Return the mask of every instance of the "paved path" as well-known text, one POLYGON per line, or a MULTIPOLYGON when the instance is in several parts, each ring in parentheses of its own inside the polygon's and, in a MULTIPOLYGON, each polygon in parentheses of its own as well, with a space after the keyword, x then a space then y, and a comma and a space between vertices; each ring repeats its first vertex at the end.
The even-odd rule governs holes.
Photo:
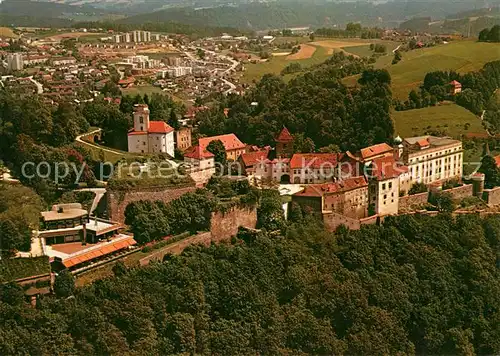
POLYGON ((399 45, 397 45, 399 46, 395 48, 392 52, 394 53, 403 45, 401 44, 399 45))
POLYGON ((99 128, 90 132, 82 134, 76 137, 76 142, 96 148, 113 154, 122 155, 123 153, 124 152, 116 151, 111 149, 105 148, 99 145, 95 144, 82 140, 82 137, 88 136, 100 133, 103 130, 99 128))
POLYGON ((88 191, 93 192, 95 193, 95 197, 92 204, 90 211, 91 215, 94 212, 102 198, 103 198, 106 192, 106 189, 104 188, 82 188, 74 191, 88 191))

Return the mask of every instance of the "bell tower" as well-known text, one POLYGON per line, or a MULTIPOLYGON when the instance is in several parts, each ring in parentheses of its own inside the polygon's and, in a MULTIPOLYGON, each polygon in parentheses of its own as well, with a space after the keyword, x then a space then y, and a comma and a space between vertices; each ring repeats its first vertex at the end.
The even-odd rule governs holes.
POLYGON ((293 141, 294 141, 293 137, 290 133, 286 127, 284 127, 276 139, 276 151, 277 157, 286 158, 290 158, 293 154, 293 141))
POLYGON ((136 104, 134 107, 134 131, 141 132, 146 132, 149 130, 150 122, 150 112, 147 104, 136 104))

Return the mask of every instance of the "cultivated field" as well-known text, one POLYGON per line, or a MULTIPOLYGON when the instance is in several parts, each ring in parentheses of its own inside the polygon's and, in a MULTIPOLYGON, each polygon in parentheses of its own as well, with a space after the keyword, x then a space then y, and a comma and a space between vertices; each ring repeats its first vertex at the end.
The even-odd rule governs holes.
MULTIPOLYGON (((440 70, 453 70, 463 73, 479 70, 488 62, 500 59, 500 44, 490 43, 483 43, 472 41, 456 41, 445 45, 441 45, 434 47, 415 50, 403 53, 403 60, 395 65, 388 64, 384 66, 391 74, 392 82, 392 86, 394 97, 403 100, 407 98, 409 92, 413 89, 417 89, 421 84, 426 74, 429 72, 440 70)), ((377 62, 376 66, 380 66, 377 62)))
POLYGON ((12 29, 5 27, 0 27, 0 38, 18 38, 18 37, 12 30, 12 29))
POLYGON ((354 47, 367 46, 369 49, 369 43, 359 40, 346 40, 337 39, 333 40, 324 40, 313 42, 310 44, 326 48, 328 51, 327 53, 331 55, 336 51, 349 51, 346 49, 350 47, 354 47))
POLYGON ((286 59, 289 60, 301 60, 311 58, 314 54, 317 48, 315 46, 307 44, 301 44, 300 49, 297 53, 289 55, 286 59))
MULTIPOLYGON (((285 51, 274 53, 270 61, 245 65, 246 69, 241 82, 248 83, 259 80, 266 73, 279 74, 286 66, 292 62, 300 63, 304 67, 322 63, 336 51, 340 51, 357 56, 369 56, 374 53, 370 49, 370 43, 381 43, 386 45, 388 54, 379 58, 378 61, 385 60, 385 63, 392 61, 392 50, 400 44, 392 41, 387 41, 363 39, 330 39, 324 38, 311 42, 308 37, 292 37, 288 38, 278 38, 272 43, 276 44, 294 41, 301 43, 301 50, 296 54, 287 56, 285 51)), ((294 75, 286 75, 285 80, 290 79, 294 75)))
MULTIPOLYGON (((300 64, 305 67, 322 63, 329 58, 326 47, 316 47, 314 54, 309 58, 297 60, 288 60, 286 56, 271 57, 268 61, 252 64, 254 63, 247 64, 245 65, 246 69, 240 81, 244 83, 252 83, 253 81, 257 81, 264 75, 268 73, 278 74, 288 65, 295 62, 300 64)), ((285 78, 289 79, 290 77, 285 78)))
POLYGON ((486 132, 479 118, 464 108, 452 103, 449 103, 438 106, 404 111, 394 111, 391 115, 395 125, 395 133, 403 138, 422 135, 430 131, 436 131, 443 132, 447 135, 458 138, 464 134, 485 134, 486 132))

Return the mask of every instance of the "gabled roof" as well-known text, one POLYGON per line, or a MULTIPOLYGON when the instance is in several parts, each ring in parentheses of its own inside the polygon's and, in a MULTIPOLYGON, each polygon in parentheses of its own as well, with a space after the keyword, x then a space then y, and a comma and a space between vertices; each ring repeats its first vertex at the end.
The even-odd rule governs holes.
POLYGON ((365 160, 366 160, 379 155, 390 152, 392 155, 393 148, 386 143, 382 143, 374 145, 361 149, 360 154, 361 152, 361 157, 365 160))
POLYGON ((200 146, 196 145, 191 147, 184 153, 184 157, 185 157, 198 160, 211 158, 215 155, 206 150, 202 150, 200 146))
POLYGON ((424 138, 419 140, 418 139, 417 144, 422 148, 430 146, 430 144, 427 138, 424 138))
POLYGON ((317 184, 310 184, 305 186, 304 190, 293 195, 297 196, 320 197, 326 194, 332 194, 341 193, 360 188, 367 187, 368 183, 365 177, 362 176, 358 177, 354 177, 350 178, 337 182, 333 183, 317 184))
POLYGON ((455 80, 452 81, 448 84, 450 84, 456 87, 460 87, 462 86, 461 83, 455 80))
POLYGON ((227 134, 223 135, 201 138, 199 140, 199 144, 202 149, 206 150, 207 146, 213 141, 220 140, 223 144, 226 150, 226 151, 238 149, 244 149, 246 145, 242 143, 235 134, 227 134))
POLYGON ((258 163, 267 159, 269 152, 268 150, 260 150, 262 151, 257 151, 253 152, 245 153, 240 156, 241 160, 242 160, 245 167, 249 167, 253 166, 258 163))
POLYGON ((306 154, 294 154, 290 161, 290 169, 296 169, 308 166, 312 168, 321 168, 323 164, 328 163, 334 166, 337 165, 339 159, 341 155, 334 153, 310 153, 306 154))
POLYGON ((369 177, 377 180, 381 180, 390 179, 398 177, 402 174, 408 172, 408 167, 400 164, 392 157, 384 157, 375 159, 371 162, 369 167, 367 170, 369 177))
POLYGON ((150 121, 148 132, 149 133, 154 133, 152 134, 158 133, 162 133, 164 134, 169 133, 174 131, 174 129, 166 123, 162 121, 150 121))
POLYGON ((276 139, 277 142, 283 142, 281 143, 291 142, 293 141, 293 137, 292 136, 286 127, 284 127, 276 139))

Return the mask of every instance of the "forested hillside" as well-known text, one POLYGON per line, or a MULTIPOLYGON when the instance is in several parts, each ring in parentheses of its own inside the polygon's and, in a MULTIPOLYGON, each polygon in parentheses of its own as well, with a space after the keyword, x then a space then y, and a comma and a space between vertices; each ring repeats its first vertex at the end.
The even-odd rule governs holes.
POLYGON ((450 1, 440 2, 433 1, 391 2, 376 4, 372 2, 316 2, 312 3, 301 1, 280 1, 282 2, 253 3, 231 6, 196 9, 192 8, 173 8, 130 17, 121 21, 125 23, 140 24, 150 22, 174 21, 196 25, 227 26, 245 29, 261 30, 292 27, 296 26, 329 27, 335 25, 342 26, 350 22, 359 22, 366 26, 391 26, 396 27, 401 22, 409 18, 420 16, 430 16, 434 19, 440 19, 448 15, 474 8, 475 3, 467 1, 461 2, 450 1))
POLYGON ((61 298, 44 297, 34 309, 23 303, 22 293, 16 286, 4 285, 0 291, 0 354, 19 354, 217 354, 221 355, 254 354, 392 355, 397 354, 497 354, 500 350, 500 273, 498 268, 500 239, 500 217, 492 217, 482 220, 475 216, 462 216, 454 219, 447 215, 435 217, 405 216, 388 219, 383 226, 370 226, 358 231, 339 230, 336 234, 327 233, 314 221, 289 226, 283 235, 266 233, 244 234, 231 245, 189 248, 182 256, 169 257, 162 263, 132 270, 118 264, 114 270, 116 276, 75 291, 74 298, 65 298, 73 293, 70 276, 59 279, 56 291, 61 298))
POLYGON ((335 54, 323 64, 315 67, 286 84, 279 76, 267 75, 250 91, 243 97, 235 95, 228 98, 219 98, 219 105, 213 110, 202 112, 197 116, 199 133, 207 135, 215 135, 225 133, 234 133, 245 143, 263 145, 274 145, 275 135, 285 126, 294 134, 300 134, 302 139, 296 140, 298 152, 310 152, 333 143, 345 150, 355 150, 374 143, 386 142, 391 139, 394 130, 389 111, 392 100, 390 85, 391 79, 386 70, 372 70, 367 60, 345 55, 341 52, 335 54), (349 89, 341 83, 341 78, 362 72, 359 89, 349 89), (230 108, 229 117, 225 118, 223 110, 226 106, 230 108), (252 107, 252 102, 259 104, 252 107))

